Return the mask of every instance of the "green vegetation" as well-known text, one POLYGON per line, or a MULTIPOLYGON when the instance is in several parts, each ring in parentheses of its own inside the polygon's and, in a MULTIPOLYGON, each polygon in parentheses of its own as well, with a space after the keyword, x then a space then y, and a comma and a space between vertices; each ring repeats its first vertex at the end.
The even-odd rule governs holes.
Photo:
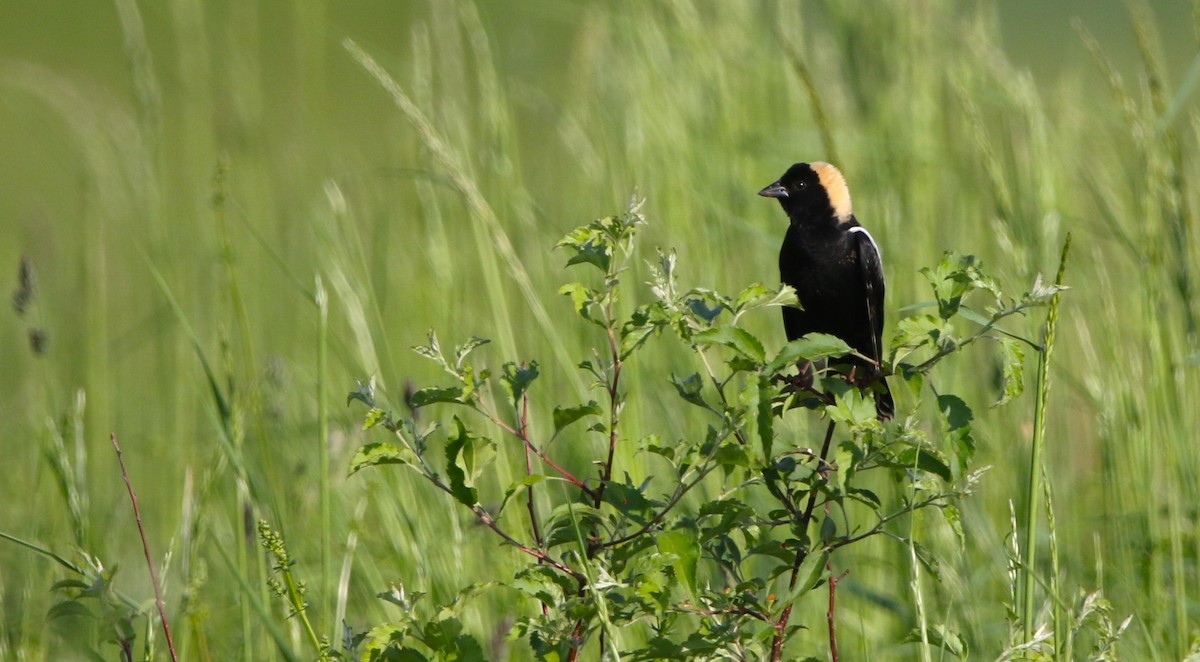
MULTIPOLYGON (((1135 1, 1126 21, 1137 58, 1112 63, 1083 20, 1071 44, 1091 65, 1039 82, 1005 57, 991 11, 944 1, 783 4, 659 2, 606 4, 430 2, 378 16, 314 2, 274 8, 181 0, 165 8, 119 0, 94 25, 112 44, 14 41, 37 55, 1 58, 0 268, 13 292, 13 312, 0 315, 0 433, 5 469, 0 486, 0 659, 86 659, 85 646, 118 660, 114 636, 166 659, 139 537, 108 433, 119 435, 182 660, 302 660, 344 645, 343 621, 356 633, 387 624, 428 637, 423 645, 498 659, 533 659, 526 634, 540 625, 538 602, 500 585, 530 566, 529 555, 499 541, 464 502, 489 512, 513 483, 536 488, 545 512, 568 501, 567 482, 525 478, 525 449, 502 440, 528 386, 530 422, 542 439, 563 426, 553 455, 572 476, 593 476, 609 445, 584 422, 609 411, 578 362, 606 344, 576 313, 587 293, 559 296, 567 253, 551 247, 570 231, 643 195, 645 225, 614 312, 623 320, 654 301, 654 247, 678 258, 680 282, 721 293, 777 281, 775 258, 785 219, 755 192, 794 160, 835 159, 849 180, 857 212, 882 247, 888 280, 888 332, 900 363, 911 341, 938 328, 965 340, 989 322, 990 286, 1046 298, 1072 232, 1050 363, 1039 366, 1048 308, 1003 318, 992 333, 929 372, 930 385, 970 406, 975 468, 990 466, 952 519, 930 510, 897 521, 911 545, 875 536, 836 551, 838 645, 843 659, 946 659, 968 648, 974 659, 1022 659, 1021 641, 1038 640, 1041 654, 1077 659, 1178 660, 1194 647, 1200 586, 1199 350, 1196 343, 1197 163, 1200 117, 1191 100, 1199 74, 1172 80, 1149 11, 1135 1), (440 405, 415 409, 416 426, 443 423, 437 441, 447 489, 395 467, 349 472, 407 414, 406 399, 450 396, 413 388, 448 384, 445 368, 407 349, 429 344, 430 327, 450 346, 483 335, 469 362, 510 385, 511 402, 492 420, 440 405), (377 427, 363 432, 362 404, 344 407, 344 394, 365 377, 377 427), (489 471, 472 474, 468 462, 495 450, 489 471), (954 287, 980 287, 954 311, 954 287), (1023 364, 1027 394, 1013 386, 1023 364), (942 260, 947 250, 979 259, 942 260)), ((686 401, 696 358, 688 342, 649 340, 623 373, 622 429, 672 440, 694 437, 707 413, 686 401)), ((827 657, 826 589, 796 602, 791 655, 827 657)), ((614 448, 613 475, 624 486, 662 478, 667 466, 630 437, 614 448)), ((774 420, 773 448, 820 448, 827 422, 800 408, 774 420)), ((938 427, 943 402, 895 377, 899 407, 939 440, 962 426, 938 427)), ((763 307, 737 319, 769 359, 785 347, 777 310, 763 307)), ((678 503, 682 515, 727 495, 705 482, 678 503)), ((913 479, 869 478, 885 501, 902 497, 913 479)), ((626 651, 644 645, 634 627, 605 644, 626 651)), ((683 571, 674 606, 693 589, 683 571)), ((586 521, 555 534, 587 533, 586 521)), ((605 628, 623 616, 599 612, 605 628)))

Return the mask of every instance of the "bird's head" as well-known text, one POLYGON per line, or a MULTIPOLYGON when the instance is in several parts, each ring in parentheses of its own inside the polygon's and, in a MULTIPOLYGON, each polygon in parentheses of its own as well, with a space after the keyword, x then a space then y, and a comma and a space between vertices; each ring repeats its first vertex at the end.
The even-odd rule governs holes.
POLYGON ((845 179, 839 170, 828 162, 796 163, 788 169, 780 179, 761 190, 758 195, 777 199, 792 221, 834 219, 839 223, 848 222, 852 216, 850 195, 845 179))

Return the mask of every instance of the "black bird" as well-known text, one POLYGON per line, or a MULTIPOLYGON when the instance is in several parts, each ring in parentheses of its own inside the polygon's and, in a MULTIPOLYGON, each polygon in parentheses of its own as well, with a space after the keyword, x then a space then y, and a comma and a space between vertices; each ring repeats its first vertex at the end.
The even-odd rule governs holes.
POLYGON ((853 215, 848 187, 842 173, 828 162, 795 163, 780 179, 761 190, 760 195, 777 199, 789 217, 790 223, 780 252, 779 261, 782 282, 795 288, 802 309, 783 307, 785 332, 789 341, 811 332, 825 333, 840 338, 872 362, 853 356, 831 360, 830 364, 848 366, 861 386, 879 384, 874 393, 879 420, 889 420, 894 413, 894 403, 880 368, 882 356, 883 305, 885 288, 881 254, 875 241, 853 215))

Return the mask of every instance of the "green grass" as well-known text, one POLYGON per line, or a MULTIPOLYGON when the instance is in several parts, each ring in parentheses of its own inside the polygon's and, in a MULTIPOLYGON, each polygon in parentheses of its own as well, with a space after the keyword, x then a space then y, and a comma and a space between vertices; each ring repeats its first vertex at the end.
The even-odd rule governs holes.
MULTIPOLYGON (((334 634, 336 613, 357 629, 395 616, 376 595, 394 581, 444 603, 467 583, 510 575, 518 559, 442 495, 396 470, 345 476, 348 457, 362 441, 360 409, 341 406, 355 379, 372 375, 394 403, 408 382, 436 383, 439 373, 408 350, 433 326, 446 344, 486 335, 489 360, 538 359, 544 375, 534 390, 586 402, 585 383, 572 365, 601 340, 577 329, 567 300, 556 295, 565 257, 549 249, 571 227, 621 209, 634 189, 647 198, 644 258, 657 246, 677 248, 683 280, 728 291, 779 278, 774 263, 784 221, 776 206, 753 195, 794 161, 837 157, 853 189, 855 211, 884 249, 891 324, 900 308, 931 299, 919 270, 950 249, 977 255, 1014 292, 1054 273, 1067 230, 1074 236, 1053 357, 1041 457, 1051 498, 1042 501, 1036 572, 1062 601, 1102 587, 1117 621, 1135 615, 1118 653, 1129 660, 1181 660, 1198 625, 1200 353, 1196 340, 1197 148, 1200 121, 1184 77, 1168 73, 1183 46, 1162 45, 1136 2, 1119 45, 1062 30, 1062 50, 1081 65, 1038 79, 1006 57, 992 11, 949 3, 528 3, 508 11, 490 3, 436 2, 399 8, 183 1, 162 7, 120 1, 93 16, 57 17, 76 31, 56 33, 46 9, 44 45, 16 41, 0 60, 0 183, 0 275, 11 279, 23 254, 37 268, 37 296, 23 316, 0 313, 0 439, 4 454, 0 531, 72 557, 75 545, 120 568, 115 581, 125 596, 152 596, 108 433, 119 435, 155 554, 171 553, 166 599, 184 659, 286 659, 276 640, 305 656, 300 632, 265 588, 266 563, 249 527, 262 516, 286 537, 320 632, 334 634), (47 333, 46 354, 33 355, 25 336, 33 326, 47 333), (1133 43, 1136 54, 1107 64, 1105 53, 1133 43), (802 71, 821 98, 816 116, 802 71)), ((846 659, 918 659, 917 645, 895 643, 924 619, 961 630, 977 659, 994 659, 1009 643, 1009 511, 1026 512, 1035 410, 1031 395, 994 410, 999 366, 979 349, 936 378, 940 388, 967 396, 978 415, 979 463, 994 465, 964 509, 965 545, 935 517, 914 518, 914 529, 942 559, 942 580, 920 576, 923 616, 911 598, 909 549, 880 540, 835 561, 852 572, 839 587, 839 645, 846 659)), ((25 547, 0 541, 0 659, 65 659, 72 649, 43 622, 63 567, 25 547)), ((633 431, 680 435, 695 425, 660 384, 646 379, 684 361, 684 350, 664 341, 647 363, 630 368, 628 386, 667 394, 631 406, 622 425, 633 431)), ((491 591, 463 619, 496 657, 529 658, 521 644, 502 640, 513 596, 491 591)), ((792 646, 796 654, 824 655, 824 605, 799 606, 792 621, 810 625, 792 646)), ((811 446, 824 425, 796 416, 781 431, 782 443, 811 446)), ((749 321, 757 336, 784 342, 775 314, 749 321)), ((656 468, 626 454, 617 464, 639 481, 656 468)), ((1039 313, 1009 330, 1040 338, 1039 313)), ((534 426, 549 427, 548 400, 534 406, 534 426)), ((510 447, 501 457, 516 476, 521 453, 510 447)), ((595 449, 580 449, 575 466, 582 472, 595 449)))

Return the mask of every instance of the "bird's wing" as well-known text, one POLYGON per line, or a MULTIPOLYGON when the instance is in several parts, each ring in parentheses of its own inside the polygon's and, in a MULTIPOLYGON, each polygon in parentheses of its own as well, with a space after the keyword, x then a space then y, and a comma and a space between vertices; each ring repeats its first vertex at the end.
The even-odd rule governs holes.
POLYGON ((867 315, 873 330, 873 360, 882 361, 882 335, 884 320, 884 303, 885 285, 881 252, 868 231, 859 225, 849 229, 857 244, 858 262, 866 294, 867 315))

